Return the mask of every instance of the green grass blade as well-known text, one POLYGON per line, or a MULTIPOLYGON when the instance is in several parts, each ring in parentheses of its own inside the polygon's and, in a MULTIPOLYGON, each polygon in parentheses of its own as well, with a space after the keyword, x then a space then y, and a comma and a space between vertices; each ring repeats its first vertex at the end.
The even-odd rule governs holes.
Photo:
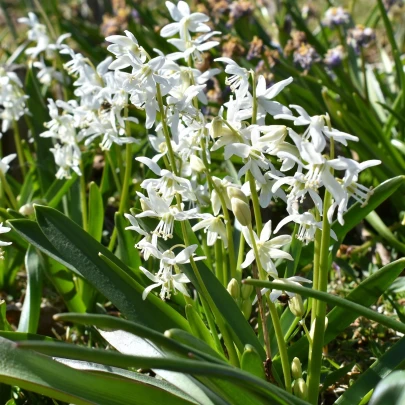
POLYGON ((101 241, 104 219, 104 209, 102 196, 100 191, 96 183, 92 182, 89 188, 89 210, 88 229, 88 233, 95 239, 99 242, 101 241))

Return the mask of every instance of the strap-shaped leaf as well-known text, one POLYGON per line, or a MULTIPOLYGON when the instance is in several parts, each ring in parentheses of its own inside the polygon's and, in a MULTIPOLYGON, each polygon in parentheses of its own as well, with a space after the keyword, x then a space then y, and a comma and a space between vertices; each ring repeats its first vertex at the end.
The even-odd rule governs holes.
POLYGON ((40 354, 16 349, 18 345, 0 337, 0 382, 11 385, 16 385, 21 388, 54 398, 58 400, 79 405, 117 405, 128 404, 137 405, 141 403, 147 405, 183 405, 194 403, 154 385, 147 384, 143 381, 130 380, 116 375, 112 376, 107 374, 92 374, 71 368, 40 354))

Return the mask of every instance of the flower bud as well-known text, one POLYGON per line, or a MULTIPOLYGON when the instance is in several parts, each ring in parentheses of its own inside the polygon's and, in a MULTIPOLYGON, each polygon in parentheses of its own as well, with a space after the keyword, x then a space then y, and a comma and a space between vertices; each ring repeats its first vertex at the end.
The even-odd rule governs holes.
POLYGON ((222 128, 222 119, 219 115, 212 120, 210 134, 214 139, 220 136, 221 136, 222 128))
POLYGON ((206 169, 206 168, 202 160, 202 159, 195 155, 191 155, 190 160, 190 165, 193 171, 200 173, 205 171, 206 169))
POLYGON ((240 287, 238 281, 234 278, 232 278, 228 284, 227 289, 229 293, 234 299, 234 300, 238 300, 240 297, 240 287))
POLYGON ((20 207, 19 212, 21 214, 25 216, 27 216, 32 215, 35 211, 33 205, 34 204, 29 203, 20 207))
MULTIPOLYGON (((241 296, 243 300, 249 299, 253 291, 254 287, 251 285, 246 284, 242 284, 241 289, 241 296)), ((248 278, 249 279, 251 279, 250 275, 248 278)))
POLYGON ((251 214, 250 209, 248 204, 242 200, 238 198, 231 198, 231 202, 232 210, 235 215, 236 218, 242 226, 247 226, 251 225, 251 214))
POLYGON ((249 320, 252 310, 252 302, 249 298, 244 300, 243 300, 241 304, 241 310, 246 320, 249 320))
POLYGON ((297 380, 298 379, 302 377, 302 371, 301 364, 300 360, 296 357, 295 357, 292 362, 291 368, 293 379, 297 380))
POLYGON ((301 296, 297 294, 298 295, 293 296, 289 301, 289 307, 291 311, 296 317, 301 318, 303 317, 305 312, 304 307, 301 296))
POLYGON ((249 202, 247 196, 244 194, 242 190, 236 187, 235 187, 229 186, 231 187, 227 187, 227 193, 230 200, 232 200, 232 198, 236 198, 241 200, 245 202, 247 205, 249 202))
POLYGON ((308 389, 306 383, 303 378, 298 378, 300 379, 295 380, 294 385, 294 395, 304 400, 306 400, 308 395, 308 389))

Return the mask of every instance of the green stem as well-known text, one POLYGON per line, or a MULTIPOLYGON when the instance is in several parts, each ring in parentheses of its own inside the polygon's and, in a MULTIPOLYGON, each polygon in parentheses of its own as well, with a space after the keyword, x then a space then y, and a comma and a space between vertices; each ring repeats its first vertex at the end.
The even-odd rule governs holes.
POLYGON ((80 197, 82 212, 82 216, 83 228, 86 232, 88 229, 88 214, 87 199, 86 195, 87 191, 87 186, 85 176, 85 168, 83 163, 83 159, 81 159, 80 162, 80 169, 82 173, 80 177, 80 197))
POLYGON ((240 232, 239 249, 238 253, 238 257, 236 269, 238 277, 242 278, 242 271, 241 264, 243 263, 244 257, 244 252, 245 240, 244 236, 242 232, 240 232))
POLYGON ((222 246, 222 242, 218 239, 215 243, 215 260, 216 264, 215 269, 215 273, 218 280, 226 287, 226 284, 224 284, 223 263, 222 246))
POLYGON ((367 76, 366 63, 364 51, 363 47, 361 47, 361 54, 360 52, 361 58, 361 66, 363 78, 364 91, 365 97, 367 104, 370 104, 369 94, 367 76))
POLYGON ((113 177, 118 193, 121 194, 122 189, 120 181, 117 174, 116 168, 113 161, 109 150, 105 151, 105 156, 106 154, 107 158, 113 177))
POLYGON ((121 197, 119 209, 120 214, 124 213, 125 209, 128 208, 128 202, 127 200, 129 193, 131 177, 132 167, 132 152, 131 143, 126 144, 126 160, 125 173, 122 192, 121 197))
POLYGON ((290 393, 292 392, 291 380, 290 365, 287 348, 282 330, 280 321, 276 307, 274 303, 270 299, 267 292, 266 296, 275 333, 282 365, 286 390, 290 393))
MULTIPOLYGON (((322 355, 325 329, 326 305, 325 301, 315 300, 315 307, 314 328, 313 343, 310 347, 309 352, 308 377, 308 398, 309 402, 315 405, 318 403, 320 377, 322 362, 322 355)), ((321 243, 319 262, 319 266, 318 285, 316 290, 326 292, 327 288, 329 271, 329 257, 330 237, 331 225, 329 222, 327 213, 332 203, 332 195, 326 190, 325 192, 323 208, 323 217, 321 243)), ((334 142, 332 137, 330 143, 330 158, 333 159, 334 155, 334 142)))
POLYGON ((262 228, 263 224, 262 226, 261 210, 258 196, 256 188, 255 180, 252 174, 248 172, 247 177, 248 175, 248 180, 250 185, 251 197, 253 205, 255 221, 256 223, 256 227, 258 236, 260 235, 262 228))
POLYGON ((20 167, 21 172, 23 176, 24 179, 26 175, 26 169, 24 155, 20 133, 18 125, 18 122, 15 120, 13 120, 13 125, 15 144, 16 148, 20 167))
MULTIPOLYGON (((319 264, 321 244, 322 233, 318 228, 315 233, 314 248, 313 272, 313 288, 318 290, 319 270, 319 264)), ((311 325, 314 320, 316 315, 316 301, 313 299, 310 300, 311 308, 311 325)), ((315 219, 319 222, 319 214, 317 210, 315 219)))
POLYGON ((5 174, 0 170, 0 178, 2 186, 9 199, 11 205, 14 210, 18 211, 18 204, 16 199, 10 187, 6 178, 5 174))
MULTIPOLYGON (((271 349, 268 330, 267 326, 267 322, 263 299, 260 288, 256 288, 256 292, 258 300, 259 313, 263 330, 263 334, 265 345, 267 358, 271 360, 271 349)), ((252 266, 253 277, 259 280, 266 280, 266 276, 264 271, 261 265, 258 249, 255 241, 254 234, 251 224, 248 228, 249 230, 250 238, 252 242, 253 247, 256 260, 257 267, 259 274, 257 272, 256 267, 252 266)))

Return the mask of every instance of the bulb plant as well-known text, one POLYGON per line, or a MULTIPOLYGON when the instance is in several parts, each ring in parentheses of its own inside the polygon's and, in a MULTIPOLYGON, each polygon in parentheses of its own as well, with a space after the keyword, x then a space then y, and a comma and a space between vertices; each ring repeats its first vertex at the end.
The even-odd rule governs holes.
MULTIPOLYGON (((317 404, 323 401, 326 389, 350 373, 353 365, 327 372, 326 363, 337 364, 327 353, 327 347, 361 315, 401 336, 405 333, 402 311, 393 317, 368 308, 387 292, 405 268, 403 236, 399 226, 388 228, 374 210, 385 201, 400 209, 399 191, 403 189, 403 154, 400 138, 401 119, 397 111, 402 95, 391 106, 376 103, 369 83, 382 83, 384 73, 370 71, 364 51, 375 38, 372 28, 351 27, 351 14, 342 8, 328 8, 321 23, 321 41, 306 28, 306 37, 290 42, 290 53, 282 54, 274 70, 269 64, 269 50, 262 43, 259 54, 251 47, 247 61, 218 53, 227 29, 243 42, 237 12, 244 2, 236 2, 229 17, 236 20, 225 25, 221 17, 194 10, 183 0, 165 3, 170 21, 149 38, 129 28, 106 36, 101 57, 81 48, 76 36, 58 31, 41 5, 17 22, 28 27, 26 45, 10 58, 28 59, 25 85, 8 64, 0 68, 0 97, 3 140, 14 135, 16 153, 6 155, 0 162, 1 199, 2 268, 5 275, 24 265, 27 273, 27 289, 17 332, 9 325, 2 308, 0 358, 4 365, 0 382, 21 388, 11 390, 16 404, 29 391, 66 403, 89 404, 171 403, 176 404, 317 404), (375 241, 386 240, 396 250, 390 263, 370 266, 371 270, 346 297, 331 294, 329 285, 343 265, 354 275, 350 263, 344 260, 343 243, 365 219, 380 233, 355 251, 362 256, 375 241), (46 278, 61 297, 68 312, 55 315, 57 321, 67 326, 66 335, 53 339, 38 334, 42 288, 46 278), (355 110, 371 112, 378 107, 380 121, 390 113, 384 130, 398 133, 395 139, 381 138, 375 148, 363 137, 365 129, 359 124, 350 126, 355 110), (321 103, 309 103, 303 81, 318 87, 317 73, 323 86, 321 103), (346 77, 348 85, 340 94, 350 110, 349 92, 354 90, 355 109, 345 113, 333 97, 346 77), (319 49, 329 43, 328 31, 343 43, 329 48, 321 64, 319 49), (361 65, 363 80, 353 75, 353 59, 361 65), (17 161, 21 184, 8 170, 17 161), (24 119, 29 131, 29 139, 19 136, 24 119), (96 179, 97 163, 101 161, 101 176, 96 179), (72 326, 79 338, 69 334, 72 326)), ((396 369, 401 367, 405 342, 402 337, 372 365, 382 382, 375 391, 376 381, 366 369, 346 391, 336 396, 336 404, 381 404, 387 394, 383 379, 388 373, 395 386, 396 369)), ((289 4, 295 23, 301 27, 306 16, 297 13, 296 2, 286 1, 279 7, 280 20, 289 4)), ((260 7, 250 11, 263 30, 267 16, 260 7)), ((383 21, 390 28, 389 39, 394 41, 385 3, 378 1, 383 21)), ((402 65, 394 51, 394 66, 402 65)), ((13 279, 3 276, 3 287, 13 279)), ((280 28, 280 46, 285 42, 280 28)))

